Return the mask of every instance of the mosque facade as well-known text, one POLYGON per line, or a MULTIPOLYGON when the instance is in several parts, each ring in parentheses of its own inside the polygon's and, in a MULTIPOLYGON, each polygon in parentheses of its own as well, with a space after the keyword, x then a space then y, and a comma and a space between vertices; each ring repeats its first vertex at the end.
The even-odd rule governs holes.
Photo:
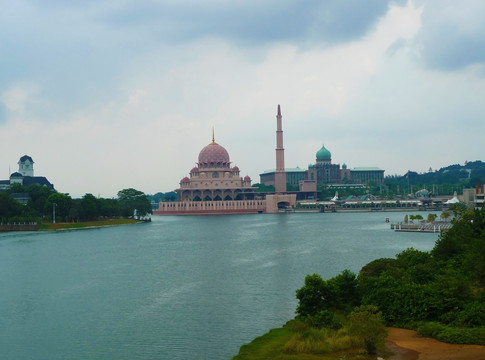
POLYGON ((213 134, 211 143, 206 146, 200 151, 196 165, 190 172, 188 177, 181 179, 179 188, 175 190, 178 195, 178 202, 160 202, 158 209, 153 211, 153 215, 187 215, 265 213, 275 213, 283 209, 296 205, 296 195, 286 194, 286 176, 284 168, 284 159, 283 138, 281 109, 278 104, 277 123, 277 140, 276 157, 277 173, 276 177, 279 181, 276 194, 262 195, 257 195, 251 185, 251 180, 249 176, 241 177, 239 168, 232 165, 228 152, 224 147, 216 143, 213 134))
POLYGON ((176 190, 178 197, 181 201, 212 201, 253 200, 255 196, 254 190, 251 186, 251 179, 249 176, 241 177, 239 168, 236 166, 231 166, 229 155, 226 149, 220 145, 216 143, 213 135, 212 142, 200 151, 197 164, 190 172, 190 177, 184 177, 180 182, 180 187, 176 190))

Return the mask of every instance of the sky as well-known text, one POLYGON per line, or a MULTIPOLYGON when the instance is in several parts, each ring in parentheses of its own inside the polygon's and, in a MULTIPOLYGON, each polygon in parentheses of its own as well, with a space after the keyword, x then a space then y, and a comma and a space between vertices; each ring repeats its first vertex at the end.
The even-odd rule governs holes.
POLYGON ((172 191, 196 164, 200 150, 211 142, 214 127, 216 142, 227 149, 232 163, 257 183, 261 172, 275 168, 275 137, 277 104, 281 104, 286 167, 307 168, 323 144, 332 153, 332 162, 353 167, 375 166, 385 170, 385 175, 402 175, 409 170, 421 172, 467 161, 485 160, 485 2, 481 0, 365 0, 243 0, 181 0, 177 1, 133 0, 106 1, 0 0, 0 179, 8 179, 23 154, 33 157, 36 176, 47 176, 58 191, 78 198, 87 193, 114 198, 119 190, 132 187, 149 194, 172 191))

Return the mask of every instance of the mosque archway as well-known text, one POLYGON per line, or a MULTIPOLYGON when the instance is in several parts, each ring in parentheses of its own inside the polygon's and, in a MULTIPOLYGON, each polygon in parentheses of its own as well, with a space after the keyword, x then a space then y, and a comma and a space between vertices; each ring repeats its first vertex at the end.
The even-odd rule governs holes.
POLYGON ((278 209, 286 209, 290 208, 290 203, 286 201, 281 201, 280 203, 279 201, 277 205, 278 209))

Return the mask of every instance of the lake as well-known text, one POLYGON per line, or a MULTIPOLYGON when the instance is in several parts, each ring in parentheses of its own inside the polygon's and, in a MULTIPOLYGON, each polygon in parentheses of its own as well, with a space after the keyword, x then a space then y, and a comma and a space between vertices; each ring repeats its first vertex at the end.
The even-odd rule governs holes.
POLYGON ((151 223, 88 230, 26 233, 0 233, 0 358, 5 359, 228 359, 237 354, 240 346, 275 327, 279 327, 294 316, 296 305, 295 290, 302 286, 306 275, 316 273, 327 279, 347 269, 357 273, 363 265, 376 258, 391 257, 410 246, 423 251, 431 250, 439 235, 434 233, 397 233, 390 230, 385 218, 395 222, 403 220, 405 213, 344 213, 266 214, 222 216, 154 217, 151 223))

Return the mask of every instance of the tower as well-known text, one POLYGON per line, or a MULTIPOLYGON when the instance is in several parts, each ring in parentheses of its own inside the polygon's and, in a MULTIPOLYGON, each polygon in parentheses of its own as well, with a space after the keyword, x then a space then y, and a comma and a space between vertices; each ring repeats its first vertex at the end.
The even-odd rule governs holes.
POLYGON ((33 177, 34 175, 34 170, 33 165, 34 163, 31 157, 27 155, 23 155, 18 162, 19 168, 18 172, 22 174, 24 176, 28 176, 33 177))
POLYGON ((278 105, 277 114, 276 119, 277 119, 276 142, 276 161, 275 184, 275 193, 286 193, 286 176, 284 164, 284 153, 283 142, 282 119, 280 105, 278 105))

